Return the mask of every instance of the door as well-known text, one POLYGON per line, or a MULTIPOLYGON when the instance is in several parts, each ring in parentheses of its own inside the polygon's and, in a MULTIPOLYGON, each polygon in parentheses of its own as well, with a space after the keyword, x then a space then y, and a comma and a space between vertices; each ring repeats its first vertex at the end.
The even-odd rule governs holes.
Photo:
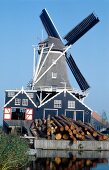
POLYGON ((79 110, 77 111, 76 112, 76 119, 77 121, 80 120, 83 122, 84 122, 84 111, 83 110, 79 110))
POLYGON ((74 110, 66 110, 65 114, 67 118, 68 117, 74 119, 74 110))
POLYGON ((12 111, 12 120, 25 120, 25 108, 22 107, 18 108, 14 108, 13 106, 12 111))
POLYGON ((47 118, 48 116, 49 114, 50 116, 51 117, 57 115, 58 115, 58 110, 56 109, 44 109, 44 111, 43 118, 47 118))

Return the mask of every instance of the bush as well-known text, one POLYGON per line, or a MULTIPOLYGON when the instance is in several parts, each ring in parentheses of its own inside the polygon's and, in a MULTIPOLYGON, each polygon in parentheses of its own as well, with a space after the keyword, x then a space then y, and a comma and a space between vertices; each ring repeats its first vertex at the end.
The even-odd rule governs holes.
POLYGON ((0 126, 0 137, 3 132, 2 127, 2 126, 0 126))
POLYGON ((15 169, 17 167, 21 167, 25 165, 26 163, 27 165, 28 160, 28 156, 27 152, 29 148, 27 141, 26 141, 18 136, 12 135, 3 135, 3 133, 0 137, 0 170, 9 170, 14 168, 15 169))

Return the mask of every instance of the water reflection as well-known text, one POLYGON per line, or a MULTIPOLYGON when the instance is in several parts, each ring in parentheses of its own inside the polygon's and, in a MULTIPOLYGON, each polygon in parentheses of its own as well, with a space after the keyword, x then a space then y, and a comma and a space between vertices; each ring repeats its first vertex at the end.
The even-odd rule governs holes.
POLYGON ((38 158, 35 160, 30 162, 30 164, 24 169, 27 170, 90 170, 94 168, 95 169, 97 169, 97 166, 103 164, 108 164, 108 159, 104 158, 101 158, 97 159, 99 158, 91 159, 87 158, 89 159, 83 158, 85 159, 81 158, 78 158, 72 155, 70 158, 63 158, 56 156, 58 157, 50 158, 38 158))

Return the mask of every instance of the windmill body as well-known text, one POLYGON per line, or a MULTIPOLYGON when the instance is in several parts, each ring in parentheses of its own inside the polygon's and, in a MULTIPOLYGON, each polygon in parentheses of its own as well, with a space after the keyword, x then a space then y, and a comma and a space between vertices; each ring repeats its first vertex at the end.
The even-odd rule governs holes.
POLYGON ((64 47, 65 48, 60 39, 53 37, 49 36, 47 39, 39 44, 39 51, 38 49, 39 57, 41 58, 38 69, 38 71, 36 66, 36 68, 35 77, 34 75, 33 84, 33 89, 38 90, 42 89, 43 91, 48 89, 50 91, 59 91, 59 90, 64 88, 64 84, 61 82, 65 82, 66 84, 66 88, 71 90, 71 85, 70 85, 67 73, 66 62, 64 50, 65 51, 64 47))

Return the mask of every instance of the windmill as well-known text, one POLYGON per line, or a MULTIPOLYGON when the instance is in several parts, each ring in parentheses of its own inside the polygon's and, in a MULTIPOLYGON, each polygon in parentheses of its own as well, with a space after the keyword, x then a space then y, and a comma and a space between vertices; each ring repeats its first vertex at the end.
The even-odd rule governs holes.
POLYGON ((39 88, 44 87, 46 90, 48 86, 50 91, 50 87, 55 91, 60 88, 63 88, 62 82, 64 82, 64 84, 67 89, 71 89, 72 88, 69 82, 66 69, 66 61, 68 65, 80 88, 82 92, 83 92, 87 91, 90 87, 88 83, 82 74, 70 52, 68 51, 70 47, 95 25, 99 22, 99 18, 97 17, 92 13, 81 22, 64 36, 64 40, 66 40, 66 44, 64 44, 62 39, 55 26, 51 18, 46 9, 43 9, 40 15, 40 18, 45 29, 49 37, 45 40, 40 42, 38 48, 38 53, 40 56, 37 66, 34 70, 33 83, 33 89, 34 89, 38 90, 39 88), (51 75, 52 73, 52 77, 51 79, 51 75))
POLYGON ((51 116, 64 114, 68 117, 72 117, 75 120, 80 120, 86 122, 90 122, 92 109, 91 109, 84 104, 83 99, 87 96, 87 91, 90 87, 86 80, 79 69, 70 52, 69 51, 70 47, 95 25, 99 22, 99 19, 92 13, 74 28, 70 31, 64 36, 65 44, 63 41, 55 26, 46 9, 43 9, 40 15, 40 18, 45 29, 48 35, 46 39, 39 42, 38 46, 33 46, 34 50, 33 75, 33 79, 29 82, 27 91, 23 89, 12 91, 6 91, 5 97, 4 114, 4 128, 7 132, 10 131, 10 127, 15 127, 19 124, 22 130, 21 122, 22 122, 26 130, 29 134, 30 125, 31 121, 35 119, 44 118, 48 117, 49 114, 51 116), (67 73, 67 69, 66 67, 67 63, 69 67, 80 88, 80 91, 74 89, 71 85, 67 73), (36 51, 37 53, 37 59, 36 56, 36 51), (21 113, 24 109, 23 114, 21 113))

